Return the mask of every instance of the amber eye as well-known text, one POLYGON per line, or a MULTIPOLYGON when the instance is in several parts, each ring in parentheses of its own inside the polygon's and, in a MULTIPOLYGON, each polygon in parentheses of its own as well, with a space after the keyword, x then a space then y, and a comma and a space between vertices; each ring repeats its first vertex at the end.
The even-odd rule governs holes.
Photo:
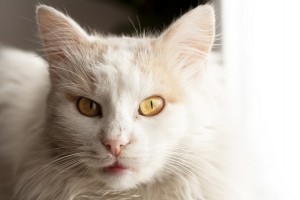
POLYGON ((164 107, 165 103, 164 99, 158 96, 152 96, 147 98, 140 103, 139 110, 140 114, 144 116, 152 116, 156 115, 162 111, 164 107))
POLYGON ((78 109, 80 112, 80 113, 89 117, 93 117, 99 115, 101 116, 102 114, 100 105, 93 101, 93 100, 83 97, 82 97, 78 100, 77 105, 78 109))

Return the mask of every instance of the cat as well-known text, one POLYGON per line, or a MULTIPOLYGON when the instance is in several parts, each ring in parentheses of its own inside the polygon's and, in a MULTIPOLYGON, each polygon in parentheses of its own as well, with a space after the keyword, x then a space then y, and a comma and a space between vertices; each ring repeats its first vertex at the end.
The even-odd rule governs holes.
POLYGON ((214 42, 215 32, 215 15, 212 5, 201 5, 188 12, 175 21, 159 35, 144 35, 128 37, 106 36, 99 34, 89 34, 72 19, 54 8, 41 4, 37 8, 37 18, 40 36, 44 46, 46 61, 36 54, 3 47, 0 54, 0 111, 1 145, 0 150, 1 162, 1 199, 35 200, 124 199, 167 200, 251 200, 257 199, 247 174, 242 172, 244 163, 239 163, 238 155, 241 150, 236 148, 235 142, 220 92, 207 74, 207 62, 214 42))

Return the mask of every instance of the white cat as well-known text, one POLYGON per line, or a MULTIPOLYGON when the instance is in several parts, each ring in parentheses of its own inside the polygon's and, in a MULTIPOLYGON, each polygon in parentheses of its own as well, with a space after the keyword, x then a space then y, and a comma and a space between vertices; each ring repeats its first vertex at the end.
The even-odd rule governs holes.
POLYGON ((207 59, 214 41, 215 29, 215 20, 213 8, 208 5, 198 7, 184 15, 158 36, 120 37, 96 35, 90 35, 69 17, 50 7, 42 5, 37 7, 37 14, 40 33, 49 65, 41 58, 34 54, 11 49, 2 49, 0 56, 0 93, 1 167, 1 199, 35 200, 116 199, 175 200, 254 200, 256 195, 240 160, 228 123, 227 117, 215 87, 206 76, 206 67, 207 59))

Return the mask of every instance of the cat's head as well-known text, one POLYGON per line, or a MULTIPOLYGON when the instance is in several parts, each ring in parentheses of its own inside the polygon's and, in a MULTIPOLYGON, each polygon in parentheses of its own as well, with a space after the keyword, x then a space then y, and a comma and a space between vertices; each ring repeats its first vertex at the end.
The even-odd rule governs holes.
POLYGON ((199 81, 214 39, 214 12, 211 6, 200 6, 184 15, 170 26, 159 36, 116 37, 99 35, 90 35, 69 17, 50 7, 38 6, 37 13, 40 33, 48 60, 52 87, 49 97, 47 113, 46 136, 47 140, 59 158, 58 164, 66 174, 69 168, 73 177, 87 176, 114 189, 127 189, 165 176, 176 172, 176 158, 184 156, 189 145, 186 140, 191 134, 195 134, 196 116, 202 105, 201 98, 191 102, 195 86, 199 81))

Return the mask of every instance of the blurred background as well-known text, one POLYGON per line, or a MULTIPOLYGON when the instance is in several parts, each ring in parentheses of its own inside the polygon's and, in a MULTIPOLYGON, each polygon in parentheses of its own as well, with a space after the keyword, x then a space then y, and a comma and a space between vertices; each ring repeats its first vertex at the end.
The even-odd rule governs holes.
POLYGON ((159 32, 171 23, 175 19, 190 9, 200 4, 204 4, 209 2, 209 0, 161 0, 39 0, 0 0, 0 25, 1 23, 0 42, 27 49, 33 49, 40 46, 35 43, 38 41, 35 17, 35 6, 39 3, 49 5, 66 12, 72 17, 81 25, 90 30, 96 30, 104 34, 114 34, 118 35, 123 34, 129 35, 134 34, 138 31, 145 30, 151 32, 159 32))
MULTIPOLYGON (((253 150, 261 159, 261 164, 264 170, 265 179, 269 184, 270 189, 276 194, 283 194, 280 200, 300 200, 300 194, 300 55, 300 0, 279 1, 275 0, 238 0, 216 0, 212 1, 206 0, 94 0, 41 0, 37 2, 53 6, 67 13, 87 29, 96 30, 106 34, 110 33, 118 35, 123 34, 134 34, 144 29, 153 32, 158 32, 168 25, 177 17, 199 4, 212 3, 216 9, 218 39, 213 50, 217 60, 217 65, 224 69, 224 74, 226 78, 226 83, 230 89, 232 101, 236 108, 236 114, 239 118, 239 123, 241 127, 241 131, 253 144, 253 150)), ((35 11, 36 0, 0 0, 0 43, 25 49, 35 50, 40 48, 38 40, 34 15, 35 11)))

